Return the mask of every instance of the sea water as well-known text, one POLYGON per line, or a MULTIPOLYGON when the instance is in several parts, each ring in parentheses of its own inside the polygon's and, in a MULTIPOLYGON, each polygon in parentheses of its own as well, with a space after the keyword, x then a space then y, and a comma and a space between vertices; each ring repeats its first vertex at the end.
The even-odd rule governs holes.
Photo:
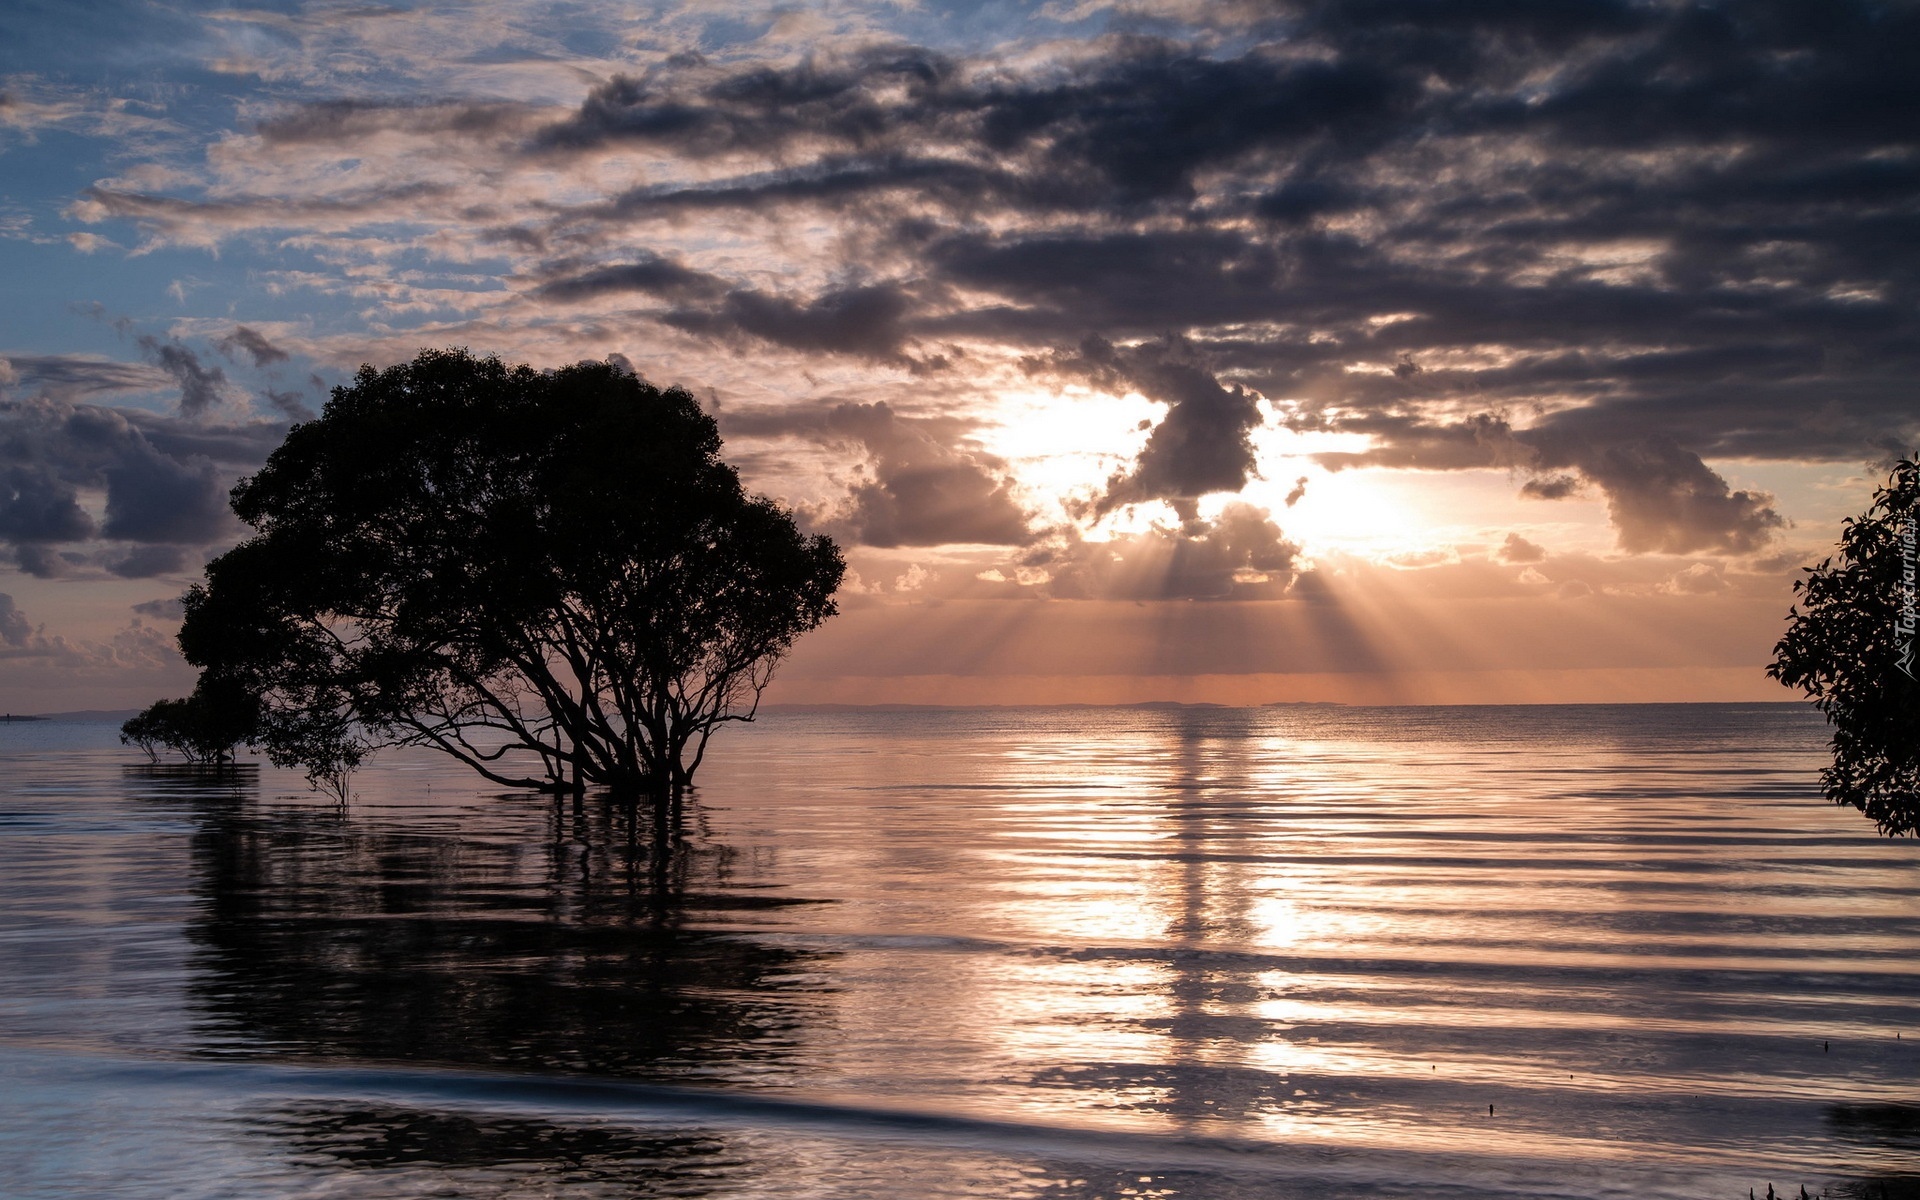
POLYGON ((1660 705, 1454 708, 1058 709, 774 714, 717 738, 679 844, 663 849, 649 820, 605 803, 506 793, 424 752, 388 752, 358 776, 345 806, 307 791, 298 777, 252 766, 222 778, 146 762, 99 723, 0 724, 0 1195, 11 1197, 993 1197, 1580 1196, 1913 1195, 1920 1172, 1920 842, 1887 839, 1816 792, 1826 730, 1800 706, 1660 705))

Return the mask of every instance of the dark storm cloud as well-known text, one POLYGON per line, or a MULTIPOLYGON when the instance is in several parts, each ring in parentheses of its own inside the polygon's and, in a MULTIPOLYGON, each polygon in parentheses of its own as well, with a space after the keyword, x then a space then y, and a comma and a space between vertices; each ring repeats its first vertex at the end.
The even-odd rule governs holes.
POLYGON ((0 401, 0 540, 13 544, 15 561, 28 573, 50 577, 68 573, 88 560, 59 553, 51 547, 102 539, 175 549, 124 552, 106 561, 109 568, 129 575, 174 569, 162 563, 178 561, 183 547, 216 544, 232 536, 237 528, 227 508, 226 492, 236 475, 261 464, 285 431, 278 425, 218 426, 140 411, 73 403, 43 398, 0 401), (84 493, 104 494, 104 521, 96 523, 83 502, 84 493))
POLYGON ((9 364, 22 392, 34 391, 67 399, 151 390, 165 385, 169 377, 153 367, 70 355, 29 355, 13 353, 0 360, 9 364))
POLYGON ((1257 473, 1251 431, 1262 422, 1257 397, 1240 386, 1222 385, 1189 343, 1176 338, 1130 347, 1118 347, 1098 336, 1086 338, 1076 354, 1033 364, 1031 369, 1062 371, 1078 375, 1111 392, 1134 391, 1170 406, 1166 416, 1152 431, 1133 466, 1111 477, 1094 510, 1101 514, 1123 505, 1158 499, 1170 502, 1184 519, 1193 519, 1195 500, 1209 493, 1239 491, 1257 473))
POLYGON ((715 276, 689 268, 673 260, 655 255, 644 255, 631 262, 602 265, 570 272, 564 270, 541 284, 535 294, 547 299, 573 301, 626 292, 636 292, 676 299, 694 299, 716 297, 728 291, 728 284, 715 276))
POLYGON ((851 483, 844 504, 816 514, 819 525, 859 543, 878 547, 931 546, 957 543, 1023 545, 1033 540, 1026 513, 1014 497, 1003 461, 965 445, 963 427, 951 420, 902 417, 885 403, 839 405, 724 414, 722 423, 729 436, 803 436, 828 445, 856 447, 865 455, 865 471, 851 483))
POLYGON ((1529 499, 1550 500, 1564 499, 1577 494, 1580 486, 1579 481, 1575 476, 1564 474, 1555 474, 1532 478, 1525 481, 1521 488, 1521 494, 1529 499))
POLYGON ((253 422, 222 425, 181 419, 135 409, 110 409, 75 405, 69 427, 77 434, 83 429, 105 440, 115 441, 128 435, 120 433, 121 426, 165 456, 181 461, 205 459, 230 472, 258 467, 285 436, 284 424, 253 422))
POLYGON ((1566 438, 1551 427, 1526 434, 1526 440, 1538 451, 1540 464, 1548 468, 1574 466, 1604 493, 1621 548, 1630 552, 1694 553, 1701 552, 1744 554, 1763 549, 1785 522, 1771 506, 1771 495, 1732 488, 1695 454, 1658 435, 1631 440, 1592 442, 1566 438))
POLYGON ((825 141, 840 145, 875 143, 897 133, 903 113, 918 110, 929 115, 945 107, 937 98, 955 70, 952 61, 919 48, 866 49, 839 63, 819 54, 791 67, 752 65, 730 70, 713 68, 699 56, 682 56, 639 78, 619 76, 593 90, 575 114, 540 131, 532 144, 541 151, 577 151, 622 142, 651 143, 694 157, 774 149, 796 141, 825 141), (905 102, 884 99, 881 91, 904 88, 905 102))
POLYGON ((48 546, 34 543, 20 543, 12 547, 13 561, 24 574, 43 579, 55 579, 70 575, 87 564, 87 556, 79 553, 57 551, 48 546))
POLYGON ((91 536, 94 530, 94 520, 79 506, 75 489, 44 465, 30 462, 8 465, 0 470, 0 539, 18 543, 63 542, 81 540, 91 536))
POLYGON ((903 348, 908 336, 903 322, 912 305, 907 295, 897 286, 881 284, 831 290, 807 301, 745 289, 732 291, 714 308, 678 308, 662 317, 665 323, 690 332, 724 340, 743 335, 804 352, 842 354, 886 362, 909 362, 903 348))
MULTIPOLYGON (((724 193, 731 202, 755 206, 811 176, 832 179, 845 192, 921 186, 1048 207, 1099 204, 1130 206, 1193 198, 1196 172, 1253 155, 1313 148, 1349 156, 1391 133, 1419 95, 1417 79, 1358 59, 1330 61, 1258 50, 1223 60, 1170 40, 1135 38, 1111 43, 1108 53, 1022 79, 1003 71, 967 72, 954 59, 914 47, 873 47, 835 60, 820 54, 792 67, 717 68, 700 59, 665 65, 643 78, 618 77, 593 91, 576 113, 542 131, 532 142, 540 152, 577 151, 625 142, 641 142, 698 159, 748 152, 784 156, 811 150, 840 169, 813 169, 724 193), (949 143, 977 152, 973 161, 957 164, 907 152, 927 143, 949 143), (1025 170, 996 172, 992 165, 1011 159, 1025 170)), ((721 195, 702 188, 691 194, 716 203, 721 195)))
POLYGON ((215 347, 230 359, 236 359, 243 354, 257 367, 264 367, 290 360, 288 352, 272 343, 265 335, 247 326, 238 325, 228 334, 214 340, 215 347))
POLYGON ((1367 466, 1444 470, 1503 467, 1535 474, 1521 492, 1531 498, 1552 500, 1573 494, 1582 479, 1604 494, 1620 548, 1629 552, 1751 554, 1766 547, 1785 523, 1766 493, 1734 489, 1696 454, 1661 434, 1604 429, 1598 437, 1581 421, 1558 414, 1530 428, 1518 429, 1494 414, 1481 414, 1453 424, 1428 424, 1415 418, 1363 417, 1323 424, 1320 428, 1372 434, 1381 445, 1370 451, 1321 453, 1315 457, 1328 469, 1367 466))
POLYGON ((569 214, 582 220, 619 222, 645 217, 673 217, 728 210, 772 215, 796 206, 840 207, 892 193, 931 199, 947 210, 974 210, 1009 203, 1018 208, 1059 208, 1083 202, 1089 206, 1100 200, 1079 185, 1031 176, 997 166, 926 157, 906 149, 879 153, 826 156, 802 167, 776 169, 698 186, 645 185, 569 214))
POLYGON ((115 575, 128 579, 143 578, 179 573, 187 566, 187 556, 182 547, 156 544, 136 547, 126 554, 107 562, 107 569, 115 575))
POLYGON ((223 401, 226 377, 220 366, 203 363, 195 351, 174 340, 163 341, 150 335, 141 335, 137 343, 149 359, 174 379, 180 388, 179 410, 186 415, 197 416, 223 401))
POLYGON ((103 472, 107 486, 106 519, 100 532, 107 538, 143 542, 211 542, 232 527, 226 491, 213 464, 205 460, 181 462, 163 455, 144 443, 135 443, 103 472))
POLYGON ((315 414, 303 395, 297 392, 268 388, 262 392, 262 399, 266 400, 269 406, 295 424, 313 419, 315 414))
POLYGON ((1331 297, 1293 296, 1287 290, 1299 268, 1284 263, 1273 247, 1240 232, 1199 229, 1004 236, 966 233, 935 241, 923 251, 930 269, 943 281, 1005 297, 1018 306, 1011 313, 989 310, 955 327, 1005 336, 1046 338, 1089 329, 1107 336, 1149 336, 1173 328, 1194 328, 1241 321, 1290 319, 1310 315, 1308 305, 1325 306, 1331 297))
POLYGON ((852 486, 849 507, 838 516, 865 544, 877 546, 923 546, 956 543, 1021 544, 1031 539, 1026 515, 1012 496, 1002 464, 986 455, 961 451, 896 416, 885 403, 837 406, 827 417, 828 430, 858 439, 871 455, 872 478, 852 486))

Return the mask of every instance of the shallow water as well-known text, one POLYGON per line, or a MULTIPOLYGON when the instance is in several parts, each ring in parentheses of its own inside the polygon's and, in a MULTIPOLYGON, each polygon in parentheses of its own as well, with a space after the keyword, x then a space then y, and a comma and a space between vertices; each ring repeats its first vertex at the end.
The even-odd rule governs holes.
POLYGON ((777 715, 715 743, 682 850, 663 858, 620 811, 495 792, 429 756, 391 754, 360 776, 344 810, 269 769, 222 781, 141 765, 101 724, 0 724, 0 1193, 8 1196, 797 1197, 1745 1196, 1746 1189, 1912 1196, 1920 1162, 1920 843, 1887 841, 1813 790, 1825 735, 1816 717, 1790 705, 1439 709, 1078 710, 777 715))

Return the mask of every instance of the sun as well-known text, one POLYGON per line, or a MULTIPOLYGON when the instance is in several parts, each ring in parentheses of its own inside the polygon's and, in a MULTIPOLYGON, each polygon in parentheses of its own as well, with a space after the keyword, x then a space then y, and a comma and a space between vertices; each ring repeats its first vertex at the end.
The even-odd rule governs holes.
MULTIPOLYGON (((1503 471, 1432 472, 1366 467, 1331 470, 1322 465, 1321 455, 1362 453, 1374 444, 1368 435, 1288 430, 1263 400, 1267 419, 1251 433, 1258 472, 1240 491, 1215 493, 1201 499, 1199 514, 1210 521, 1233 502, 1265 508, 1287 536, 1308 554, 1340 554, 1387 562, 1429 557, 1452 546, 1484 541, 1495 526, 1514 526, 1512 484, 1503 471)), ((1135 463, 1153 428, 1165 419, 1169 406, 1134 392, 1115 394, 1084 386, 1006 389, 991 395, 977 437, 979 448, 1004 462, 1021 498, 1042 525, 1078 524, 1082 536, 1095 541, 1179 523, 1171 507, 1158 501, 1123 507, 1092 520, 1089 509, 1115 476, 1135 463)), ((1527 514, 1529 530, 1544 516, 1561 522, 1574 514, 1563 509, 1527 514)))
POLYGON ((1311 553, 1333 551, 1374 556, 1397 553, 1426 542, 1418 505, 1380 477, 1383 473, 1365 470, 1329 471, 1304 456, 1290 456, 1262 464, 1264 478, 1252 481, 1237 498, 1269 510, 1289 537, 1311 553))
POLYGON ((1050 520, 1068 520, 1076 501, 1090 501, 1099 495, 1113 475, 1135 460, 1145 443, 1150 429, 1164 417, 1168 406, 1132 392, 1117 396, 1085 387, 1071 386, 1059 390, 1013 389, 998 393, 978 439, 984 450, 1006 461, 1023 498, 1050 520))

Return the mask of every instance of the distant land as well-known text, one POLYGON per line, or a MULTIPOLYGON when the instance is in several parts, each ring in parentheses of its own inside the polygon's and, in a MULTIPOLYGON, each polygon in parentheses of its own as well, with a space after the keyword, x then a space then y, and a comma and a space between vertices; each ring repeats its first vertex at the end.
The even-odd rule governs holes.
MULTIPOLYGON (((777 703, 761 705, 759 712, 770 714, 925 712, 953 712, 1121 710, 1154 711, 1258 709, 1291 709, 1431 707, 1485 708, 1490 707, 1638 707, 1658 704, 1751 706, 1765 704, 1803 705, 1805 701, 1791 699, 1778 701, 1630 702, 1559 705, 1542 703, 1499 705, 1355 705, 1334 701, 1275 701, 1254 705, 1234 705, 1206 702, 1150 701, 1116 705, 1086 703, 968 705, 917 704, 777 703)), ((0 714, 0 723, 36 721, 90 722, 122 722, 137 714, 137 709, 98 710, 90 709, 37 714, 0 714)))
POLYGON ((772 703, 761 705, 759 711, 767 713, 914 712, 977 711, 1106 710, 1144 710, 1231 709, 1239 706, 1207 702, 1146 701, 1127 704, 1064 703, 1056 704, 993 704, 971 705, 885 703, 873 704, 825 703, 772 703))
POLYGON ((119 710, 79 710, 31 715, 23 714, 0 714, 0 720, 13 722, 28 721, 124 721, 138 714, 138 709, 119 710))
POLYGON ((1331 701, 1276 701, 1253 705, 1235 705, 1206 702, 1151 701, 1126 704, 1066 703, 1054 704, 985 704, 981 705, 880 703, 872 704, 831 703, 770 703, 761 705, 758 711, 766 714, 1007 711, 1146 710, 1200 710, 1329 708, 1344 707, 1367 708, 1491 708, 1582 707, 1595 708, 1660 706, 1695 707, 1805 706, 1805 700, 1788 699, 1775 701, 1693 701, 1521 702, 1501 704, 1396 704, 1370 705, 1331 701))
POLYGON ((1068 703, 1052 704, 1005 704, 959 705, 889 703, 871 704, 825 703, 775 703, 762 705, 759 711, 770 713, 911 712, 974 711, 1109 710, 1223 710, 1246 707, 1345 707, 1345 703, 1326 701, 1278 701, 1256 706, 1244 706, 1205 702, 1147 701, 1124 704, 1068 703))

